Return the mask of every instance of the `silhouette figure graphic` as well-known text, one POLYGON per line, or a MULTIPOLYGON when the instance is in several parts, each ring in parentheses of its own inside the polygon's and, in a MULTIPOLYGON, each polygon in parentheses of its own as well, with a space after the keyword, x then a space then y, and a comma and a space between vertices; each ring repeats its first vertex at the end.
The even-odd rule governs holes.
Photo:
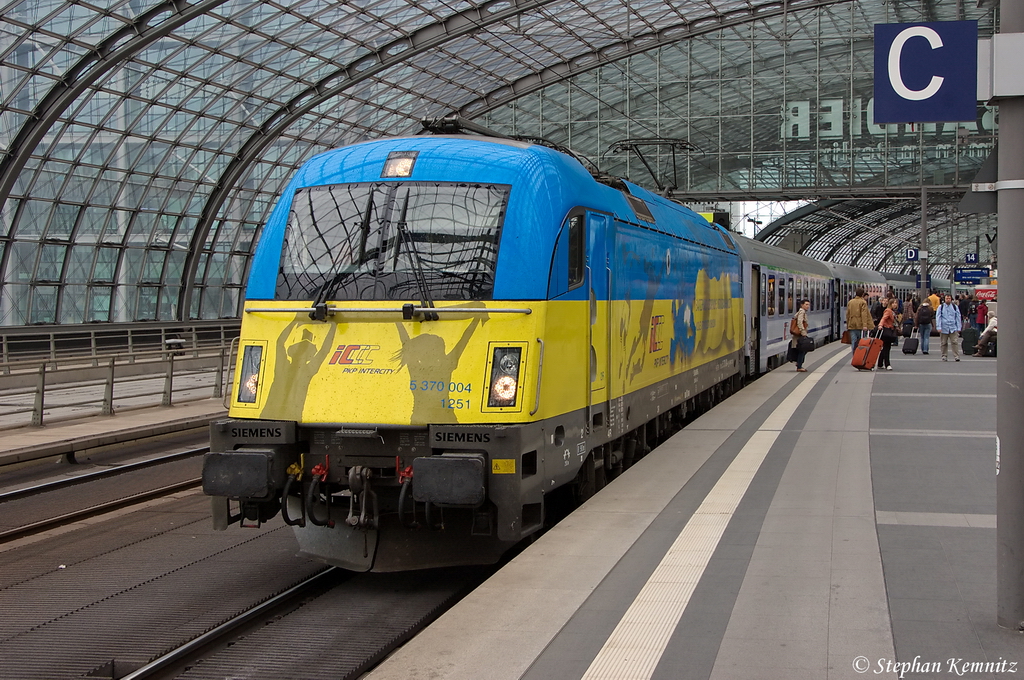
POLYGON ((261 416, 265 413, 272 417, 290 417, 301 420, 309 390, 309 383, 319 370, 333 346, 333 339, 337 331, 337 324, 329 322, 329 329, 321 347, 317 348, 312 331, 307 328, 302 329, 301 339, 287 346, 286 344, 296 326, 304 321, 298 317, 281 332, 276 350, 274 375, 264 408, 261 412, 261 416))
MULTIPOLYGON (((393 355, 392 360, 408 367, 411 381, 415 381, 417 389, 413 390, 414 401, 411 423, 458 423, 458 409, 446 408, 442 405, 448 402, 450 381, 471 336, 481 322, 481 318, 473 318, 454 348, 446 353, 444 339, 437 335, 426 333, 414 337, 410 336, 403 323, 396 324, 403 346, 393 355), (441 390, 428 388, 441 382, 441 390), (425 382, 428 386, 427 390, 419 389, 425 382)), ((460 398, 478 396, 478 394, 459 395, 460 398)))

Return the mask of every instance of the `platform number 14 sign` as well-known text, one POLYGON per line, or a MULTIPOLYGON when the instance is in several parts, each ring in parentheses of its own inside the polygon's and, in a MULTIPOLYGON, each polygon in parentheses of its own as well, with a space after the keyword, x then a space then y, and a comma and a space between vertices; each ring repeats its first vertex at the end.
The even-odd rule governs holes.
POLYGON ((978 259, 978 253, 966 253, 965 258, 965 264, 977 264, 979 260, 978 259))

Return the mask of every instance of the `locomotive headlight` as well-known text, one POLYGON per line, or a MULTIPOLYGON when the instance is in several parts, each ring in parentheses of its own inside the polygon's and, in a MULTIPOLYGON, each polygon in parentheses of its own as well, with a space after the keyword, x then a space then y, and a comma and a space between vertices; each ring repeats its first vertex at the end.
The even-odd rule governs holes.
POLYGON ((256 404, 259 385, 259 375, 263 350, 263 346, 253 345, 248 345, 244 347, 239 378, 237 400, 240 403, 256 404))
POLYGON ((518 384, 521 354, 521 349, 516 347, 494 348, 490 380, 490 388, 488 400, 488 407, 506 407, 515 406, 518 393, 518 384))

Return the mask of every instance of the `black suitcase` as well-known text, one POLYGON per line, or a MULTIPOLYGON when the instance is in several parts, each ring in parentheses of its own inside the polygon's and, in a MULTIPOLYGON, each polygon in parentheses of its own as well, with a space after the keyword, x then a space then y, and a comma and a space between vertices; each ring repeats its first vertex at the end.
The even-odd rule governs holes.
POLYGON ((913 355, 917 353, 920 341, 916 334, 916 330, 914 333, 903 341, 902 352, 907 355, 913 355))
POLYGON ((903 337, 908 338, 912 337, 914 329, 914 322, 911 320, 907 320, 903 322, 902 329, 902 333, 903 337))
POLYGON ((978 329, 972 328, 966 328, 961 331, 962 345, 962 350, 963 354, 968 355, 974 354, 979 337, 978 329))
POLYGON ((992 338, 988 343, 985 350, 984 355, 986 357, 997 357, 997 338, 992 338))

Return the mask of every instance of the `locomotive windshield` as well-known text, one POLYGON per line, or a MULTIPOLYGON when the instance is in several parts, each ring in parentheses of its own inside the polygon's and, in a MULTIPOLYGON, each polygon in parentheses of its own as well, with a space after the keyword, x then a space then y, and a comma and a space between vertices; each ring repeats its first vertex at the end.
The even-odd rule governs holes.
POLYGON ((493 185, 411 182, 381 182, 310 187, 297 190, 291 206, 276 289, 277 299, 352 300, 479 300, 492 298, 499 238, 509 194, 508 185, 493 185))

